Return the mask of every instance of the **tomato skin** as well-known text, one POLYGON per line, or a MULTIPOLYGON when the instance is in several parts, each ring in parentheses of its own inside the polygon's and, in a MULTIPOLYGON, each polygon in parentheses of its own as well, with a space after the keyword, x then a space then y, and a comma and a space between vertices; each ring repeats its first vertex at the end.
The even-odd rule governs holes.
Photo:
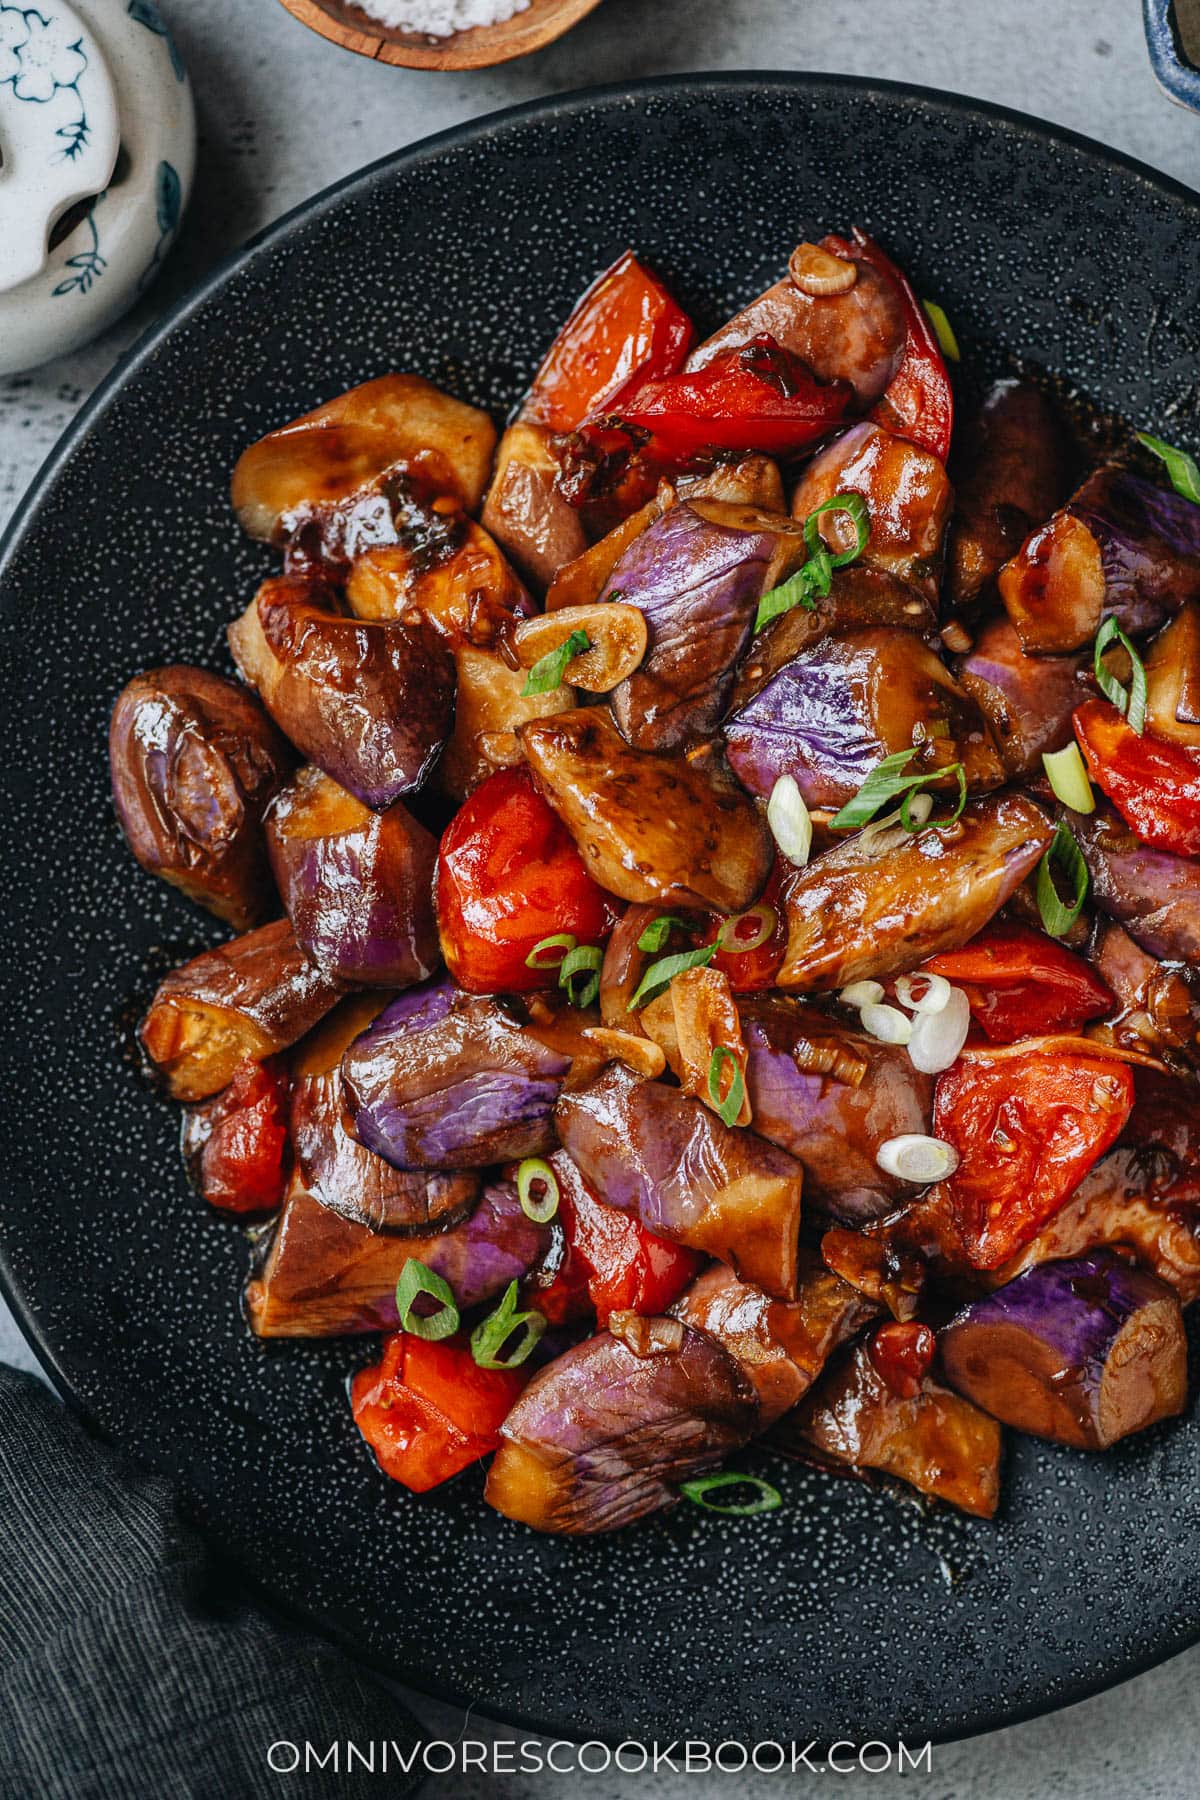
POLYGON ((890 280, 900 293, 906 317, 906 342, 902 360, 885 393, 868 416, 884 428, 918 445, 945 463, 950 451, 954 414, 953 390, 935 330, 906 276, 875 242, 855 227, 850 240, 828 237, 823 243, 838 256, 867 263, 890 280))
POLYGON ((285 1065, 277 1058, 259 1062, 247 1061, 237 1069, 229 1085, 211 1100, 187 1110, 184 1134, 184 1153, 193 1179, 206 1202, 221 1210, 241 1214, 270 1211, 281 1203, 287 1174, 289 1081, 285 1065))
POLYGON ((912 1399, 918 1396, 936 1350, 936 1338, 928 1326, 914 1320, 906 1322, 892 1321, 879 1326, 868 1341, 868 1354, 877 1371, 894 1394, 900 1399, 912 1399))
POLYGON ((425 1492, 443 1482, 500 1446, 500 1428, 528 1379, 528 1370, 485 1370, 474 1363, 467 1340, 457 1337, 434 1342, 399 1331, 387 1338, 380 1362, 358 1371, 351 1384, 351 1403, 354 1419, 384 1473, 415 1492, 425 1492))
MULTIPOLYGON (((786 951, 787 937, 786 915, 781 892, 783 874, 777 858, 758 904, 769 907, 775 912, 775 923, 769 938, 755 949, 742 952, 732 948, 719 951, 711 965, 726 975, 735 995, 764 991, 773 988, 786 951)), ((699 944, 710 943, 726 922, 722 916, 714 914, 697 940, 699 944)))
POLYGON ((691 322, 666 289, 630 250, 625 253, 587 289, 557 336, 534 379, 522 409, 522 417, 560 434, 576 430, 591 413, 611 409, 631 386, 649 378, 671 375, 683 366, 694 335, 691 322))
POLYGON ((610 933, 617 916, 616 904, 589 875, 565 826, 541 797, 527 768, 497 770, 470 795, 441 838, 436 873, 436 904, 442 952, 449 971, 462 989, 471 993, 528 992, 555 986, 556 969, 530 969, 525 959, 545 937, 566 933, 583 943, 598 944, 610 933))
POLYGON ((1069 1197, 1092 1166, 1122 1133, 1134 1103, 1134 1084, 1130 1067, 1110 1059, 1079 1054, 961 1059, 939 1078, 935 1095, 932 1132, 959 1151, 960 1165, 946 1183, 952 1211, 968 1258, 976 1268, 995 1269, 1026 1244, 1069 1197))
POLYGON ((602 1329, 613 1313, 627 1310, 649 1317, 663 1312, 685 1291, 704 1263, 702 1255, 656 1237, 637 1220, 598 1200, 575 1165, 561 1149, 549 1158, 558 1178, 560 1193, 558 1217, 566 1236, 566 1256, 550 1288, 528 1294, 529 1304, 543 1311, 552 1323, 560 1323, 592 1307, 602 1329))
POLYGON ((1200 751, 1133 731, 1117 708, 1104 700, 1091 700, 1076 709, 1072 717, 1075 733, 1092 781, 1106 794, 1127 824, 1145 844, 1185 857, 1200 857, 1200 751))
POLYGON ((966 990, 974 1018, 992 1042, 1013 1043, 1023 1037, 1073 1031, 1087 1021, 1105 1015, 1115 1003, 1112 992, 1086 961, 1043 933, 1017 923, 993 922, 961 949, 936 955, 922 966, 922 973, 938 973, 966 990))
POLYGON ((765 333, 740 346, 721 352, 699 369, 645 382, 624 398, 618 410, 622 424, 650 433, 649 453, 666 465, 685 466, 715 450, 791 455, 805 447, 843 419, 853 392, 845 382, 820 383, 801 361, 765 333))

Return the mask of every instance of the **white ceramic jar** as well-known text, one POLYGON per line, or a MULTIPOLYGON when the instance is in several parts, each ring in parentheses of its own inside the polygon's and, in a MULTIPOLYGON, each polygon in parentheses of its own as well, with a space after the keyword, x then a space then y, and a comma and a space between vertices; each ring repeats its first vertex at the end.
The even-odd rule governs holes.
POLYGON ((195 155, 195 122, 190 85, 169 31, 153 0, 36 0, 0 1, 0 375, 34 367, 91 339, 129 308, 152 281, 176 233, 191 187, 195 155))

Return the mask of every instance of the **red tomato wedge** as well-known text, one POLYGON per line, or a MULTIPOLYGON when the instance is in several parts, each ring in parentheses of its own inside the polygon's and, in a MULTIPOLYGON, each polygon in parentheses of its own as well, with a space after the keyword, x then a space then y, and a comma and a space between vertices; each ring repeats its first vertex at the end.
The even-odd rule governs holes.
POLYGON ((1097 1056, 1032 1054, 956 1062, 939 1080, 934 1101, 933 1134, 958 1150, 960 1165, 946 1183, 954 1218, 970 1261, 980 1269, 996 1268, 1028 1242, 1069 1197, 1084 1176, 1122 1132, 1134 1103, 1134 1081, 1129 1066, 1097 1056))
POLYGON ((262 1062, 247 1061, 238 1068, 228 1086, 213 1099, 189 1111, 184 1144, 192 1176, 204 1199, 221 1210, 237 1213, 266 1212, 281 1204, 287 1168, 289 1080, 285 1066, 275 1058, 262 1062))
POLYGON ((853 394, 847 382, 820 383, 807 366, 768 335, 763 335, 717 355, 701 368, 642 383, 615 408, 623 424, 650 434, 646 452, 664 464, 683 466, 717 451, 761 452, 783 456, 796 454, 841 421, 853 394))
POLYGON ((415 1492, 426 1492, 498 1448, 500 1427, 528 1379, 528 1371, 485 1370, 477 1366, 465 1341, 455 1338, 434 1342, 401 1331, 387 1338, 380 1362, 357 1372, 350 1387, 354 1419, 384 1473, 415 1492))
POLYGON ((1073 728, 1092 780, 1107 795, 1127 824, 1145 844, 1186 857, 1200 856, 1200 751, 1135 732, 1115 706, 1104 700, 1091 700, 1074 710, 1073 728))
POLYGON ((901 1399, 913 1399, 918 1395, 936 1351, 936 1337, 928 1326, 914 1320, 905 1322, 892 1321, 878 1327, 868 1342, 868 1354, 877 1371, 894 1394, 901 1399))
POLYGON ((497 771, 480 785, 464 804, 441 838, 436 875, 436 899, 439 933, 445 963, 461 989, 475 993, 524 992, 555 986, 555 968, 529 968, 526 960, 544 938, 565 934, 584 944, 599 944, 610 932, 617 918, 617 906, 588 873, 565 826, 537 792, 528 769, 521 767, 497 771))
POLYGON ((522 408, 522 418, 564 434, 577 429, 590 414, 613 408, 632 383, 675 373, 684 363, 693 338, 692 323, 665 288, 628 250, 583 294, 537 372, 522 408))
POLYGON ((1114 996, 1088 963, 1043 933, 1019 924, 999 922, 987 926, 962 949, 937 955, 924 964, 922 972, 939 974, 966 990, 973 1017, 992 1041, 1009 1044, 1023 1037, 1073 1031, 1087 1021, 1104 1015, 1114 1005, 1114 996))
POLYGON ((903 299, 906 321, 906 341, 902 360, 884 395, 869 416, 884 428, 911 441, 945 462, 950 451, 954 414, 953 391, 937 336, 924 308, 905 275, 874 241, 855 227, 849 240, 828 236, 823 243, 839 257, 867 263, 892 281, 903 299))
POLYGON ((549 1158, 560 1183, 559 1218, 566 1242, 565 1260, 549 1288, 529 1293, 527 1300, 555 1324, 581 1315, 584 1295, 603 1329, 612 1313, 628 1310, 648 1317, 664 1312, 688 1287, 704 1263, 703 1256, 654 1236, 637 1220, 598 1200, 566 1153, 558 1150, 549 1158))

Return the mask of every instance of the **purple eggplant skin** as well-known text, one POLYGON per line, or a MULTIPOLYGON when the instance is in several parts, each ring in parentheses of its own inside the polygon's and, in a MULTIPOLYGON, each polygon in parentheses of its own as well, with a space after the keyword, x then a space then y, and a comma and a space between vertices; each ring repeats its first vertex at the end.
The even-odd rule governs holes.
MULTIPOLYGON (((694 506, 680 502, 662 515, 621 555, 600 597, 641 609, 648 627, 648 647, 641 665, 612 692, 610 706, 621 733, 634 748, 664 752, 712 735, 720 717, 740 655, 748 638, 775 544, 775 534, 764 528, 735 529, 705 517, 694 506)), ((743 509, 726 508, 734 516, 743 509)))
POLYGON ((748 1130, 725 1126, 707 1106, 660 1082, 644 1081, 623 1065, 613 1063, 589 1084, 563 1092, 555 1116, 560 1142, 602 1201, 638 1218, 651 1232, 725 1261, 740 1276, 782 1300, 795 1297, 803 1169, 796 1159, 748 1130))
POLYGON ((621 1339, 605 1331, 584 1341, 535 1374, 501 1427, 504 1440, 490 1468, 484 1498, 504 1516, 548 1534, 589 1535, 616 1530, 678 1501, 677 1485, 710 1470, 747 1441, 760 1424, 754 1388, 727 1352, 712 1338, 673 1319, 645 1321, 667 1341, 638 1355, 621 1339))
POLYGON ((814 1010, 767 999, 742 999, 738 1007, 747 1054, 746 1081, 755 1132, 792 1154, 804 1168, 805 1206, 850 1225, 883 1216, 915 1195, 915 1185, 884 1173, 875 1158, 882 1143, 900 1134, 929 1134, 932 1109, 933 1080, 915 1069, 903 1048, 886 1045, 814 1010))
POLYGON ((545 1153, 554 1147, 553 1111, 570 1058, 549 1048, 496 1001, 462 994, 444 977, 400 995, 347 1050, 342 1062, 343 1080, 356 1138, 397 1168, 406 1170, 475 1168, 545 1153))
POLYGON ((1008 778, 1018 779, 1042 773, 1042 755, 1062 749, 1073 741, 1072 710, 1095 693, 1090 653, 1070 656, 1026 656, 1014 626, 1005 614, 988 621, 970 652, 955 664, 959 684, 975 701, 989 724, 1008 778))
POLYGON ((884 980, 913 970, 934 953, 960 947, 984 927, 1038 863, 1051 838, 1052 826, 1037 806, 1023 795, 1008 792, 971 801, 956 824, 941 832, 931 828, 910 835, 898 824, 894 841, 879 837, 863 849, 860 833, 835 846, 787 878, 784 892, 789 941, 776 986, 791 992, 830 991, 862 979, 884 980))
POLYGON ((1108 916, 1118 921, 1141 948, 1158 960, 1194 965, 1200 957, 1200 863, 1143 844, 1112 810, 1106 807, 1086 816, 1063 810, 1088 866, 1091 903, 1108 916))
MULTIPOLYGON (((800 522, 833 497, 846 491, 858 493, 868 505, 871 531, 861 561, 903 582, 932 605, 936 603, 940 582, 944 537, 953 497, 943 464, 932 454, 868 421, 860 422, 838 437, 809 463, 793 496, 791 512, 800 522)), ((854 526, 844 514, 826 514, 820 522, 821 533, 832 551, 852 551, 857 541, 854 526)))
POLYGON ((1113 616, 1127 633, 1135 636, 1155 629, 1189 600, 1200 598, 1200 510, 1192 502, 1110 464, 1094 472, 1046 525, 1032 535, 999 574, 1000 594, 1026 651, 1034 655, 1077 651, 1092 642, 1104 618, 1113 616))
POLYGON ((1050 400, 1032 382, 1009 378, 995 384, 975 418, 969 421, 951 458, 950 470, 956 485, 955 508, 948 535, 945 584, 946 599, 954 610, 969 606, 990 589, 1000 568, 1019 551, 1025 538, 1052 514, 1068 493, 1068 454, 1065 435, 1050 400))
POLYGON ((1000 785, 1004 770, 989 727, 975 700, 962 691, 935 653, 910 629, 882 627, 823 638, 779 669, 729 719, 724 727, 729 765, 748 791, 766 800, 780 776, 793 776, 808 807, 840 807, 853 797, 882 758, 921 739, 933 746, 929 770, 961 761, 969 786, 975 791, 1000 785))
POLYGON ((398 1329, 395 1285, 407 1261, 417 1259, 448 1283, 462 1312, 495 1299, 514 1280, 523 1279, 550 1249, 552 1227, 528 1220, 510 1182, 488 1186, 473 1211, 464 1219, 434 1234, 404 1236, 392 1231, 377 1232, 328 1208, 309 1190, 296 1170, 262 1265, 246 1286, 246 1312, 253 1331, 260 1337, 328 1337, 398 1329))
POLYGON ((1038 1265, 994 1292, 965 1306, 939 1335, 942 1366, 951 1386, 996 1418, 1030 1434, 1085 1449, 1101 1449, 1183 1409, 1186 1398, 1186 1344, 1180 1301, 1167 1285, 1104 1249, 1087 1255, 1038 1265))
POLYGON ((816 1253, 802 1250, 797 1298, 790 1302, 779 1301, 739 1279, 721 1263, 711 1264, 671 1308, 671 1315, 714 1338, 728 1352, 755 1389, 759 1403, 759 1424, 764 1429, 801 1401, 835 1349, 880 1313, 879 1307, 823 1265, 816 1253))
POLYGON ((441 961, 432 891, 438 841, 398 801, 384 812, 373 812, 316 767, 308 766, 274 799, 265 824, 272 870, 298 940, 314 963, 332 977, 352 985, 401 989, 428 978, 441 961))

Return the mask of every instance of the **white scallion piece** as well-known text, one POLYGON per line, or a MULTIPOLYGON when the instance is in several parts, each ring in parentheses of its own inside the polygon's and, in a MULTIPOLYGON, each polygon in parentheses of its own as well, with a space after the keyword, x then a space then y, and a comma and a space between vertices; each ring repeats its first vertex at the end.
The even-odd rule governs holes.
POLYGON ((909 1044, 914 1028, 913 1021, 899 1009, 886 1004, 871 1003, 863 1007, 860 1015, 863 1028, 872 1036, 885 1043, 897 1045, 909 1044))
POLYGON ((918 1013, 914 1019, 908 1045, 909 1055, 914 1067, 925 1073, 939 1073, 950 1067, 961 1051, 970 1026, 970 1009, 966 994, 962 989, 952 987, 944 1008, 939 1011, 918 1013))
POLYGON ((937 1013, 943 1011, 950 999, 952 990, 949 981, 944 976, 932 975, 900 976, 895 983, 896 997, 905 1008, 915 1013, 937 1013))
POLYGON ((883 1000, 885 992, 883 985, 873 980, 864 979, 851 984, 840 991, 839 998, 844 1004, 856 1008, 862 1008, 869 1005, 875 1005, 883 1000))
POLYGON ((902 1134, 885 1141, 877 1151, 876 1162, 883 1171, 897 1178, 922 1184, 946 1179, 957 1169, 960 1158, 953 1146, 935 1137, 919 1134, 902 1134))
POLYGON ((777 779, 772 789, 767 808, 767 822, 777 846, 783 856, 796 867, 806 866, 810 854, 812 841, 812 823, 806 804, 794 778, 784 774, 777 779))

